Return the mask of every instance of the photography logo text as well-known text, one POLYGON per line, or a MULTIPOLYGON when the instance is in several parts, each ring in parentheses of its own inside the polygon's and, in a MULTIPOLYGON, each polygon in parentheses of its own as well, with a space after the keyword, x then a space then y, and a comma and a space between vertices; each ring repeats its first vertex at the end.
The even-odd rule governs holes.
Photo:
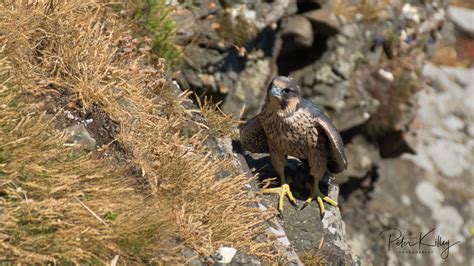
POLYGON ((448 259, 450 252, 450 248, 460 243, 460 241, 452 241, 435 234, 435 228, 432 229, 425 233, 420 231, 419 235, 412 236, 408 236, 404 235, 400 229, 396 228, 391 228, 383 231, 378 235, 385 239, 387 244, 388 250, 397 249, 399 254, 431 254, 434 252, 440 252, 440 257, 443 259, 448 259))

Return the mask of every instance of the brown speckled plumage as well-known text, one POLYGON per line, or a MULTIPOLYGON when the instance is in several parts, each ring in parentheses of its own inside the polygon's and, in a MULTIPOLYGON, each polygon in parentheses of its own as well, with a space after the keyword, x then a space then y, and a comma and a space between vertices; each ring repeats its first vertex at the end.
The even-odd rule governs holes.
POLYGON ((270 84, 267 90, 267 97, 261 112, 241 127, 240 132, 240 137, 243 147, 251 152, 264 153, 269 152, 274 169, 279 175, 283 177, 286 160, 286 155, 309 160, 311 175, 317 179, 321 179, 327 170, 333 173, 341 172, 347 168, 347 164, 344 152, 344 147, 340 135, 327 116, 314 104, 310 101, 300 97, 299 89, 293 81, 286 77, 276 77, 270 84))

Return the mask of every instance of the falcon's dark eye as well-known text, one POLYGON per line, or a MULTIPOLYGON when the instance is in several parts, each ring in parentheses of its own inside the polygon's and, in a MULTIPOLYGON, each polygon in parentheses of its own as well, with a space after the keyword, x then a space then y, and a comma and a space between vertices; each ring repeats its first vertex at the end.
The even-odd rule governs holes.
POLYGON ((286 88, 282 90, 284 92, 282 93, 288 94, 292 91, 288 88, 286 88))

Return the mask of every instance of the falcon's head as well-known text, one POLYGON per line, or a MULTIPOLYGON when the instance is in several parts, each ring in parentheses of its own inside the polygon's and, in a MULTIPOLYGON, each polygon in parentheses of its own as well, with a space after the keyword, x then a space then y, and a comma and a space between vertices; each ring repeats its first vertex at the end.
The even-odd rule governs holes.
POLYGON ((282 76, 276 76, 270 83, 267 88, 267 94, 266 101, 268 106, 272 109, 280 114, 285 115, 289 115, 296 110, 301 98, 300 95, 300 89, 292 79, 288 77, 282 76))

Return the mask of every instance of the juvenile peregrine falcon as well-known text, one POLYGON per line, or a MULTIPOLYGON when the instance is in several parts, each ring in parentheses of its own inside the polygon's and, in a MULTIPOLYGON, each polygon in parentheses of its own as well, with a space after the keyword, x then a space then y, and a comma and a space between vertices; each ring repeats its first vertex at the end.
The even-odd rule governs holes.
POLYGON ((347 162, 341 137, 337 130, 330 120, 316 105, 300 96, 300 89, 289 77, 277 76, 268 85, 266 99, 261 111, 258 115, 246 122, 240 129, 240 140, 244 148, 251 152, 260 153, 270 153, 272 164, 281 181, 281 187, 266 189, 262 193, 279 193, 279 201, 278 210, 283 211, 283 200, 286 194, 291 202, 296 203, 284 176, 284 170, 288 156, 309 160, 310 174, 315 180, 311 196, 306 201, 305 206, 315 198, 318 202, 321 213, 325 212, 323 200, 336 207, 337 202, 322 194, 319 189, 317 180, 321 180, 327 171, 337 173, 344 171, 347 167, 347 162))

